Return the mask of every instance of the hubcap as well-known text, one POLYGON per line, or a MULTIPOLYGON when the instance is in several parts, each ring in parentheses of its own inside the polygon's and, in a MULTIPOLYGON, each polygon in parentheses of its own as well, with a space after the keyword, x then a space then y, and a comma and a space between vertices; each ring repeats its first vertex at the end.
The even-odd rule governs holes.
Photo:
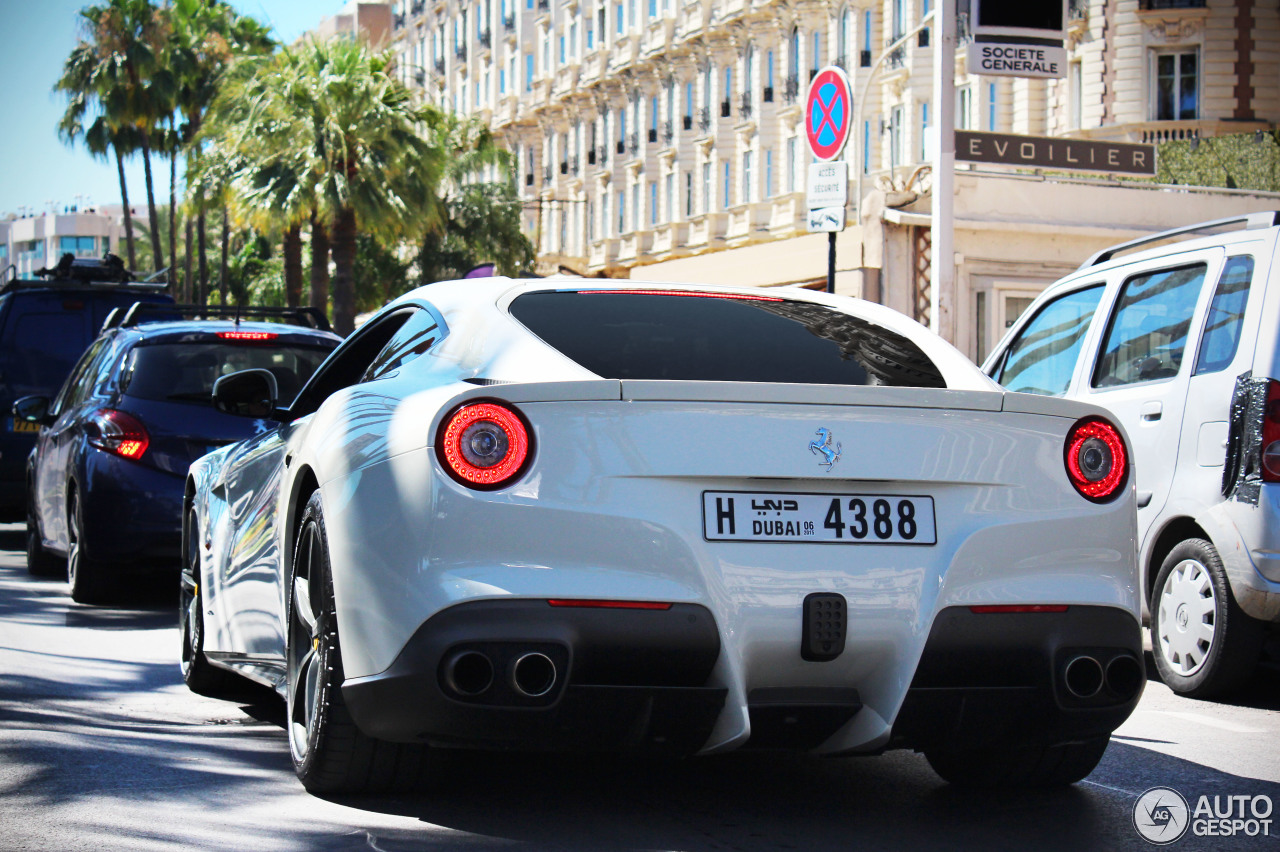
POLYGON ((182 654, 182 665, 184 672, 190 669, 201 646, 201 631, 202 621, 196 574, 199 554, 198 549, 198 531, 193 514, 189 527, 190 531, 181 585, 179 614, 182 622, 183 641, 182 654))
POLYGON ((74 587, 80 559, 80 537, 78 496, 73 498, 68 524, 69 549, 67 562, 68 580, 69 584, 74 587))
POLYGON ((324 612, 322 607, 319 619, 315 613, 316 596, 309 578, 316 576, 317 538, 314 524, 308 524, 304 530, 291 594, 288 683, 288 707, 290 739, 294 754, 300 762, 306 757, 318 716, 325 654, 321 652, 324 612))
POLYGON ((1192 676, 1202 668, 1211 650, 1215 634, 1216 598, 1211 576, 1206 568, 1198 561, 1188 559, 1177 564, 1169 574, 1161 591, 1159 603, 1159 651, 1167 664, 1176 672, 1185 677, 1192 676))

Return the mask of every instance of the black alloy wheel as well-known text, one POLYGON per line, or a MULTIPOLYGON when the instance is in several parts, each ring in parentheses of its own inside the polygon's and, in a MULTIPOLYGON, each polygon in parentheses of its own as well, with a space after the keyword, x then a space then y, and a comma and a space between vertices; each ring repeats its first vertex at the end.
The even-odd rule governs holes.
POLYGON ((29 507, 26 514, 26 561, 28 572, 34 577, 56 577, 67 570, 63 562, 44 548, 38 522, 35 517, 33 509, 29 507))
POLYGON ((411 788, 420 780, 428 754, 426 746, 377 740, 362 733, 349 715, 341 690, 344 677, 329 555, 321 499, 318 491, 310 498, 302 517, 287 594, 288 625, 286 654, 287 726, 291 754, 297 776, 308 791, 359 793, 411 788))
POLYGON ((68 545, 67 574, 70 594, 74 602, 88 604, 101 602, 105 596, 106 586, 103 565, 91 557, 85 544, 82 502, 78 489, 72 487, 67 524, 69 541, 68 545))

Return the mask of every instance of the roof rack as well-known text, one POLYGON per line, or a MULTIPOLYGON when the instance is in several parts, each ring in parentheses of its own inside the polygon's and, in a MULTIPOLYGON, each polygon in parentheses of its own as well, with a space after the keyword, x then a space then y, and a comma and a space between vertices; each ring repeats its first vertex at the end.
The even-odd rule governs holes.
POLYGON ((199 319, 204 318, 232 319, 238 324, 241 320, 258 319, 279 319, 323 331, 331 331, 330 324, 322 311, 313 307, 301 307, 293 308, 218 306, 189 304, 173 304, 146 302, 136 302, 126 310, 114 309, 106 316, 102 329, 133 327, 147 321, 145 314, 162 314, 160 318, 150 321, 163 321, 177 315, 183 318, 199 319))
POLYGON ((118 256, 108 253, 101 259, 91 258, 76 258, 72 253, 64 253, 54 267, 37 270, 34 278, 18 278, 13 264, 0 275, 0 279, 5 278, 11 268, 15 274, 0 286, 0 294, 20 289, 45 289, 65 287, 107 287, 128 292, 164 292, 169 285, 163 282, 137 281, 118 256))
POLYGON ((1164 241, 1177 237, 1242 224, 1244 230, 1255 230, 1268 228, 1280 225, 1280 211, 1266 211, 1209 221, 1157 233, 1115 245, 1096 253, 1081 265, 1080 270, 1107 262, 1119 254, 1142 246, 1164 241))

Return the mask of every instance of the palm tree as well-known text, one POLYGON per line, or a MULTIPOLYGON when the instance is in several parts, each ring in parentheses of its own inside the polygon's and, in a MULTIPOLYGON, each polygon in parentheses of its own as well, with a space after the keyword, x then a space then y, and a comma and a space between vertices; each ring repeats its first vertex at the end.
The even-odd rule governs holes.
MULTIPOLYGON (((268 53, 275 45, 266 27, 252 17, 241 15, 223 0, 171 0, 162 11, 168 35, 164 58, 176 81, 176 106, 185 120, 177 132, 171 152, 171 175, 176 169, 176 159, 181 150, 186 150, 189 169, 200 154, 200 146, 193 143, 203 123, 205 115, 221 81, 223 73, 236 57, 268 53)), ((205 232, 204 222, 208 204, 196 204, 199 236, 203 242, 205 232)), ((198 293, 206 294, 208 285, 206 264, 201 267, 198 293)), ((176 265, 176 251, 170 242, 170 266, 176 265)), ((186 287, 191 290, 191 281, 186 281, 186 287)))
POLYGON ((97 65, 89 74, 89 90, 97 100, 103 114, 112 125, 132 127, 143 162, 153 255, 159 263, 162 257, 150 157, 154 135, 171 110, 174 98, 174 77, 159 59, 167 35, 159 11, 149 0, 108 0, 104 5, 85 7, 79 14, 92 39, 88 44, 96 55, 97 65))
POLYGON ((123 160, 137 150, 139 141, 132 125, 126 123, 118 116, 108 116, 102 112, 99 87, 106 83, 99 74, 100 67, 97 52, 93 46, 82 41, 72 52, 64 64, 63 70, 54 90, 66 93, 68 100, 67 108, 58 125, 59 136, 69 145, 82 138, 92 156, 103 159, 113 155, 116 163, 123 210, 128 263, 131 270, 137 268, 132 219, 123 160), (87 128, 84 123, 92 111, 96 113, 87 128))
POLYGON ((442 223, 445 210, 437 191, 445 175, 447 152, 430 142, 444 119, 433 106, 416 106, 408 89, 389 73, 393 55, 373 52, 364 44, 346 40, 309 41, 269 59, 247 60, 213 105, 206 130, 212 147, 221 148, 221 160, 234 168, 230 175, 239 214, 249 220, 277 219, 282 226, 300 224, 313 214, 330 236, 333 267, 334 328, 343 335, 355 328, 354 268, 357 233, 370 233, 385 244, 442 223))

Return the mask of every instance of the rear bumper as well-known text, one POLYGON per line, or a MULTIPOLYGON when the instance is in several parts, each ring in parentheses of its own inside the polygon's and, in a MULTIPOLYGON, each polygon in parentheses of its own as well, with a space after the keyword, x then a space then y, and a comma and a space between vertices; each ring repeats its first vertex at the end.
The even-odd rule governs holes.
POLYGON ((481 600, 454 606, 435 615, 419 628, 389 669, 381 674, 346 680, 342 694, 357 725, 368 735, 388 740, 425 742, 441 746, 531 750, 556 749, 641 749, 683 754, 695 752, 707 739, 723 707, 727 690, 706 685, 720 652, 719 636, 709 610, 695 604, 674 604, 669 610, 630 610, 553 607, 543 600, 481 600), (518 689, 514 672, 529 655, 539 655, 555 667, 544 695, 518 689))
MULTIPOLYGON (((893 727, 890 747, 972 749, 998 745, 1052 745, 1107 735, 1122 724, 1137 706, 1146 679, 1140 625, 1131 613, 1112 607, 1072 606, 1062 613, 975 613, 968 607, 948 607, 936 617, 921 662, 893 727), (1076 660, 1096 660, 1102 676, 1095 694, 1073 694, 1067 683, 1067 667, 1076 660)), ((1089 663, 1078 663, 1084 673, 1091 671, 1089 663)))
POLYGON ((180 561, 183 478, 97 451, 89 451, 85 459, 85 473, 83 477, 82 507, 86 549, 93 559, 116 564, 123 570, 146 570, 161 564, 176 566, 180 561))

